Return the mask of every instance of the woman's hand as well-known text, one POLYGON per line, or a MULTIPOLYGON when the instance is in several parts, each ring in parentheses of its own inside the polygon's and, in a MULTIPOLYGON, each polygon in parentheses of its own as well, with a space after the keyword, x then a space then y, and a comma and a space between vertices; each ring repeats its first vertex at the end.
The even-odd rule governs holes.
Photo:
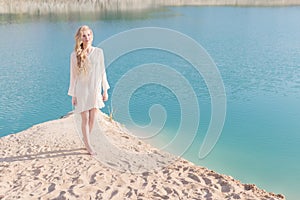
POLYGON ((102 95, 103 101, 107 101, 108 100, 108 96, 107 91, 104 91, 102 95))
POLYGON ((72 105, 76 106, 77 104, 77 98, 76 97, 72 97, 72 105))

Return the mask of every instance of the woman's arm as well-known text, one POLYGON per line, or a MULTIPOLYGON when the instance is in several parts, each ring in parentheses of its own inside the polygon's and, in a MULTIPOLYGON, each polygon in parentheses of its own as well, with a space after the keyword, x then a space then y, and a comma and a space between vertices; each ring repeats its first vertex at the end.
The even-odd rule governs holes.
POLYGON ((102 93, 103 101, 107 101, 108 99, 108 95, 107 91, 110 87, 108 83, 105 70, 104 71, 102 77, 102 85, 103 91, 102 93))
POLYGON ((102 49, 102 53, 101 66, 103 67, 102 76, 102 91, 103 91, 102 93, 103 101, 107 101, 108 100, 108 96, 107 91, 110 87, 108 82, 107 79, 105 67, 104 56, 103 51, 102 49))
POLYGON ((102 91, 103 101, 107 101, 108 100, 108 96, 107 91, 110 87, 108 83, 106 73, 104 68, 104 71, 102 77, 102 87, 103 93, 102 91))
POLYGON ((69 96, 72 96, 72 105, 74 105, 74 107, 77 103, 77 99, 75 93, 75 86, 77 77, 76 68, 76 58, 74 53, 72 53, 70 57, 70 81, 68 93, 69 96))
POLYGON ((68 93, 69 96, 75 97, 75 85, 77 76, 76 69, 76 58, 74 53, 72 53, 70 59, 70 81, 68 93))

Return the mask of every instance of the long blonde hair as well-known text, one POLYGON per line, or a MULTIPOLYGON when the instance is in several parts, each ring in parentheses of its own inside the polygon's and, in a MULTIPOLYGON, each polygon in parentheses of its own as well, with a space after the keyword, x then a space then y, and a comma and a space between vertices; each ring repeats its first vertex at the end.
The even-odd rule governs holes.
POLYGON ((84 25, 80 27, 79 28, 76 33, 75 38, 75 45, 74 50, 76 55, 77 61, 77 65, 78 73, 84 72, 85 74, 88 70, 89 64, 87 57, 88 57, 87 49, 84 49, 82 40, 81 40, 83 32, 87 30, 90 31, 92 39, 93 39, 93 33, 91 29, 88 26, 84 25))

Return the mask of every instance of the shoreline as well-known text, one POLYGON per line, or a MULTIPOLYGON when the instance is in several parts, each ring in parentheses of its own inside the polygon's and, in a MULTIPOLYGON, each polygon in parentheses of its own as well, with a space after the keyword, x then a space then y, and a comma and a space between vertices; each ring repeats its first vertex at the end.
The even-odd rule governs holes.
POLYGON ((221 0, 223 1, 215 0, 147 0, 142 1, 130 0, 97 0, 91 1, 79 0, 75 2, 71 0, 46 0, 37 2, 33 0, 26 0, 28 1, 20 0, 9 1, 7 0, 0 0, 0 14, 32 14, 41 15, 49 13, 61 13, 84 12, 118 11, 142 10, 147 9, 156 8, 164 6, 300 6, 300 0, 232 0, 221 0))
MULTIPOLYGON (((215 199, 276 199, 280 200, 286 198, 281 194, 275 194, 259 188, 253 184, 244 184, 230 176, 217 173, 204 167, 198 166, 184 159, 159 150, 136 138, 119 123, 111 120, 106 114, 100 113, 98 123, 107 138, 123 152, 135 152, 134 156, 128 157, 129 154, 118 155, 117 160, 110 160, 113 155, 111 149, 105 149, 101 144, 100 155, 108 155, 107 160, 92 157, 88 155, 74 125, 75 116, 70 113, 59 119, 38 124, 26 130, 0 138, 1 151, 0 162, 0 199, 13 199, 17 197, 24 199, 41 197, 46 199, 51 198, 68 198, 94 199, 98 198, 109 199, 175 199, 186 198, 191 199, 195 198, 202 199, 210 198, 215 199), (169 160, 174 159, 161 166, 157 165, 147 168, 147 164, 159 164, 169 160), (149 155, 146 160, 138 160, 138 154, 149 155), (155 158, 153 163, 148 160, 155 158)), ((96 142, 99 137, 96 132, 90 136, 95 138, 90 141, 96 142)))

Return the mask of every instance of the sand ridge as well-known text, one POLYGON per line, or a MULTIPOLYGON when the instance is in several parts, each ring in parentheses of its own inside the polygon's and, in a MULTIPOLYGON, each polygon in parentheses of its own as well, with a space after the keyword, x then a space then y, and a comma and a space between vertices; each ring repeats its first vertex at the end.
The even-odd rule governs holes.
MULTIPOLYGON (((285 199, 283 195, 270 193, 260 189, 252 184, 243 184, 229 176, 219 174, 204 167, 196 166, 191 162, 159 150, 147 144, 135 137, 119 123, 110 120, 107 115, 100 113, 99 123, 104 134, 108 138, 117 146, 125 151, 130 151, 139 153, 148 152, 148 155, 159 155, 154 157, 160 161, 172 161, 149 169, 145 167, 142 171, 132 167, 119 168, 117 164, 127 162, 136 164, 134 156, 128 158, 120 156, 121 162, 115 160, 109 164, 108 160, 102 162, 98 159, 88 155, 74 125, 74 115, 72 114, 64 118, 39 124, 19 133, 0 138, 0 199, 6 200, 15 199, 120 199, 207 199, 285 199)), ((97 142, 97 137, 92 140, 97 142)))

